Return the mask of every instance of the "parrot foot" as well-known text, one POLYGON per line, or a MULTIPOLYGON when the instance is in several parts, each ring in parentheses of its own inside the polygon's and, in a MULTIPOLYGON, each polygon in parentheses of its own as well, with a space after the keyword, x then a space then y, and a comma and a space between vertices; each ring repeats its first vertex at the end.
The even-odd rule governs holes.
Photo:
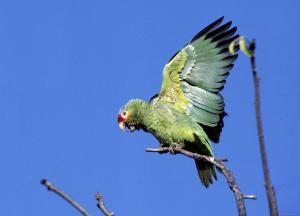
POLYGON ((178 148, 182 148, 182 146, 181 146, 177 143, 172 143, 169 147, 169 152, 172 154, 177 154, 177 152, 173 149, 178 148))

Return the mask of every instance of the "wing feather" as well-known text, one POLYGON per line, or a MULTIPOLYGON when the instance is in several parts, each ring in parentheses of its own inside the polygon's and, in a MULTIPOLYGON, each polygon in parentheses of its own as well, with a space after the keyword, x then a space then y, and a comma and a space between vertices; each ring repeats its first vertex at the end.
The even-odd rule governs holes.
POLYGON ((183 49, 177 52, 165 66, 163 72, 163 80, 162 87, 157 102, 167 102, 172 103, 180 110, 202 125, 206 128, 216 128, 215 132, 209 131, 215 137, 209 137, 214 141, 218 141, 221 130, 223 126, 223 117, 226 115, 224 111, 224 101, 222 95, 219 93, 223 88, 230 71, 233 67, 233 63, 236 59, 238 55, 231 55, 228 51, 228 47, 231 41, 239 36, 235 35, 237 28, 235 27, 231 28, 231 21, 221 25, 224 17, 221 17, 198 33, 183 49))

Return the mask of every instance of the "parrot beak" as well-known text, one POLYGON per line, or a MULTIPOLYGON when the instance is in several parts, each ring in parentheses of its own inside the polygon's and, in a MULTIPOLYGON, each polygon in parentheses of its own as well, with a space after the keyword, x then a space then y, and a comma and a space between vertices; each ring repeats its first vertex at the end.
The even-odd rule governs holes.
POLYGON ((119 127, 121 130, 126 131, 126 126, 124 122, 124 120, 120 114, 118 116, 118 123, 119 127))
POLYGON ((124 122, 119 122, 118 124, 120 129, 124 131, 126 131, 126 127, 124 122))
POLYGON ((118 118, 118 124, 120 129, 126 132, 133 132, 133 131, 137 129, 134 127, 135 126, 129 125, 124 121, 126 121, 119 113, 118 118))
POLYGON ((126 132, 132 132, 136 130, 136 127, 132 125, 129 125, 127 122, 127 118, 124 118, 120 113, 118 116, 118 124, 120 129, 126 132))

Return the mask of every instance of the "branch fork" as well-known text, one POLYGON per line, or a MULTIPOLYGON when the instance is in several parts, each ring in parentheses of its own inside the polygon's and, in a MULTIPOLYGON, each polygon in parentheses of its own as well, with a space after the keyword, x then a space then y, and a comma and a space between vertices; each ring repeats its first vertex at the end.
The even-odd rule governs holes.
MULTIPOLYGON (((91 216, 87 211, 74 200, 69 196, 65 193, 56 187, 46 179, 43 179, 39 182, 43 185, 50 191, 54 192, 56 194, 61 197, 71 205, 77 210, 84 216, 91 216)), ((102 195, 101 195, 98 191, 95 196, 97 202, 97 206, 102 212, 105 216, 114 216, 114 213, 109 211, 104 204, 102 195)))

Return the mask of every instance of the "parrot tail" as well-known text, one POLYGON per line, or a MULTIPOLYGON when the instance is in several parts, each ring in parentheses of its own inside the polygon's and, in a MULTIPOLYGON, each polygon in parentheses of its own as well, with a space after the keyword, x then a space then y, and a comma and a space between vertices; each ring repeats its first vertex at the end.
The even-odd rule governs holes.
POLYGON ((213 183, 213 179, 217 180, 216 172, 215 167, 214 165, 208 162, 198 161, 200 160, 195 160, 196 166, 198 173, 198 175, 203 185, 207 188, 209 187, 209 185, 213 183))

